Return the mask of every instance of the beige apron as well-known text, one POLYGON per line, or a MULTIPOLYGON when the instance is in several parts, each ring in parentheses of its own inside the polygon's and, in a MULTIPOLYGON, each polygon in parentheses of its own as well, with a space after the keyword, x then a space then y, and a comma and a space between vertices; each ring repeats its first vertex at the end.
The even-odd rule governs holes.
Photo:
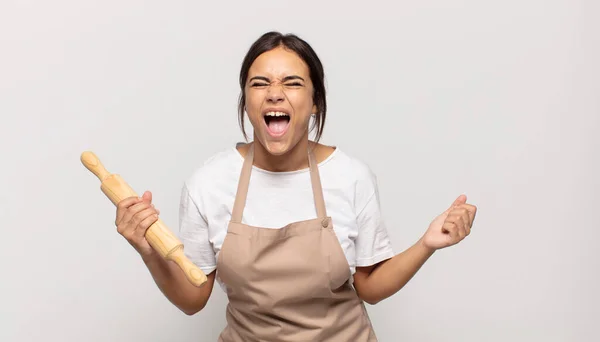
POLYGON ((327 217, 317 164, 312 151, 308 152, 312 187, 317 214, 316 218, 288 224, 278 229, 249 226, 241 223, 253 164, 254 144, 252 144, 244 161, 228 231, 218 258, 217 267, 219 279, 226 285, 229 301, 226 311, 227 325, 219 337, 218 342, 291 341, 371 342, 377 341, 364 305, 349 282, 351 275, 349 265, 333 229, 331 217, 327 217))

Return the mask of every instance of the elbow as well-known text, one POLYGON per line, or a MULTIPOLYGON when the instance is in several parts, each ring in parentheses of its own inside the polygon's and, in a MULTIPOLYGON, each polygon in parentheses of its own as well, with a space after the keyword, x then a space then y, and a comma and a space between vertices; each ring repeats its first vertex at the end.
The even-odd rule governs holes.
POLYGON ((192 316, 201 310, 196 310, 190 309, 180 308, 181 311, 188 316, 192 316))
POLYGON ((367 288, 360 287, 356 288, 356 293, 359 299, 366 303, 370 305, 375 305, 379 303, 383 298, 376 293, 372 290, 368 288, 367 288))
POLYGON ((363 301, 368 304, 373 306, 377 304, 381 301, 381 299, 375 298, 363 298, 363 301))
POLYGON ((201 311, 203 309, 201 308, 180 308, 182 307, 178 308, 185 314, 188 316, 192 316, 201 311))
POLYGON ((205 308, 207 304, 212 291, 213 284, 214 280, 214 272, 207 275, 208 279, 207 283, 203 285, 199 288, 193 288, 193 290, 189 290, 184 297, 179 298, 176 306, 184 313, 189 316, 194 315, 201 311, 205 308))
POLYGON ((178 307, 180 310, 181 311, 188 316, 192 316, 199 312, 203 310, 206 304, 207 303, 203 303, 202 305, 193 306, 189 305, 185 306, 178 306, 178 307))
POLYGON ((358 293, 358 297, 364 302, 370 305, 375 305, 379 303, 383 298, 370 294, 358 293))

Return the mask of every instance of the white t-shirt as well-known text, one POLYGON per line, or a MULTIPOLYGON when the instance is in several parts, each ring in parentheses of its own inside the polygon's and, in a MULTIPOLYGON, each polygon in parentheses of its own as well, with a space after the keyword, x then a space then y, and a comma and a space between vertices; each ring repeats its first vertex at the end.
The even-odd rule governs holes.
MULTIPOLYGON (((356 266, 370 266, 395 255, 381 216, 377 183, 376 178, 367 165, 345 153, 338 146, 330 156, 319 164, 319 171, 327 213, 332 219, 333 227, 354 275, 356 266)), ((233 146, 212 156, 185 181, 181 194, 179 218, 179 237, 183 243, 185 255, 207 275, 216 269, 216 261, 227 232, 244 158, 233 146)), ((272 172, 253 166, 242 223, 254 226, 277 229, 290 223, 317 217, 311 183, 309 169, 287 172, 272 172)), ((216 278, 224 290, 225 286, 216 278)))

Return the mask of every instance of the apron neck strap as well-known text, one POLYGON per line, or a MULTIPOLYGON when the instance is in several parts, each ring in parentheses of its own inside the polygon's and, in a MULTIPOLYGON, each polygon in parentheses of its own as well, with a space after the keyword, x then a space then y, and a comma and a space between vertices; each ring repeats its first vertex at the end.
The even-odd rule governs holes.
MULTIPOLYGON (((241 172, 236 195, 232 212, 232 222, 241 223, 247 196, 254 157, 254 142, 252 142, 244 160, 241 172)), ((311 148, 309 147, 308 151, 310 174, 314 200, 318 218, 326 218, 327 215, 320 178, 317 161, 311 148)))
POLYGON ((325 205, 321 182, 318 168, 318 164, 314 155, 313 150, 309 147, 308 151, 310 172, 311 181, 314 200, 315 205, 318 217, 322 219, 327 217, 326 207, 325 205))

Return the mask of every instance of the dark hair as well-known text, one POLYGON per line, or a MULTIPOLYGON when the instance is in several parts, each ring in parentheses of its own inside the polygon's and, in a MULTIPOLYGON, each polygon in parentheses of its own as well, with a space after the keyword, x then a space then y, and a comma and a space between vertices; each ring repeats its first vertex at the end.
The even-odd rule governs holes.
POLYGON ((309 73, 313 86, 313 101, 316 106, 318 111, 310 131, 316 127, 317 131, 315 141, 319 141, 322 135, 327 111, 325 83, 324 82, 324 70, 321 62, 316 53, 308 43, 294 34, 284 34, 277 32, 267 32, 257 39, 251 46, 242 63, 239 80, 241 91, 238 104, 238 121, 245 139, 247 140, 247 135, 244 128, 245 91, 245 86, 250 68, 255 59, 263 53, 281 46, 294 52, 308 65, 309 73))

